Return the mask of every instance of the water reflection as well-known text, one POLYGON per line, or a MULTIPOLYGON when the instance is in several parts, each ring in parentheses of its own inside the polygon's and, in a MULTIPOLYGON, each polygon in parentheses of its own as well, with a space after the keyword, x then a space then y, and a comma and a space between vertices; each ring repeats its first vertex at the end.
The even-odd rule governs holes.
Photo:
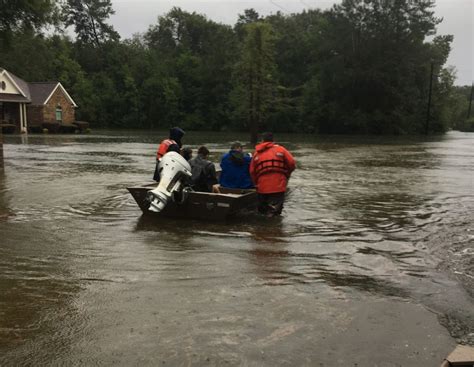
POLYGON ((196 244, 192 240, 198 230, 202 227, 200 222, 192 220, 177 220, 170 218, 145 215, 140 215, 135 227, 135 231, 143 231, 147 233, 147 237, 153 245, 161 244, 172 250, 179 251, 185 251, 191 248, 196 248, 196 244), (155 239, 159 239, 161 241, 156 241, 155 239))
POLYGON ((6 183, 6 175, 4 169, 0 165, 0 222, 8 220, 9 217, 13 214, 10 209, 9 206, 9 201, 7 197, 7 191, 8 191, 6 183))
POLYGON ((3 172, 4 170, 4 153, 3 140, 3 136, 0 130, 0 172, 3 172))
POLYGON ((0 362, 7 363, 10 359, 8 351, 15 349, 15 358, 26 363, 41 363, 41 358, 45 356, 46 351, 52 349, 59 354, 64 353, 70 340, 69 336, 70 330, 64 330, 66 320, 77 312, 73 301, 82 288, 81 284, 68 269, 69 261, 68 256, 59 251, 43 251, 53 243, 66 240, 62 236, 54 235, 49 231, 45 232, 40 229, 33 229, 27 225, 18 227, 7 223, 0 223, 0 229, 3 238, 0 250, 0 271, 2 275, 0 279, 0 354, 0 362), (35 238, 19 234, 34 230, 35 238), (37 352, 32 354, 36 348, 40 348, 37 352), (33 340, 36 347, 32 349, 33 340), (41 345, 45 348, 42 354, 41 345))

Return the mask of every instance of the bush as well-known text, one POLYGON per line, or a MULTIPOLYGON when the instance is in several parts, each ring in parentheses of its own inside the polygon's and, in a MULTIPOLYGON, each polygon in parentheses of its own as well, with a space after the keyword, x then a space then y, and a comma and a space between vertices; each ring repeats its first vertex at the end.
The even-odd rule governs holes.
POLYGON ((474 117, 470 117, 472 118, 467 119, 464 123, 461 129, 459 130, 466 132, 474 132, 474 117))

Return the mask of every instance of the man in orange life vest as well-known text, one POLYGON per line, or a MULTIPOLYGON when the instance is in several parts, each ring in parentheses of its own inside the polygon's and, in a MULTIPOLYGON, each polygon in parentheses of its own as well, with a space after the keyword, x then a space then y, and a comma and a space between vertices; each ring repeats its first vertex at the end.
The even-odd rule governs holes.
POLYGON ((163 156, 168 152, 174 151, 179 153, 182 145, 181 139, 185 133, 181 128, 177 127, 170 128, 169 138, 162 141, 158 148, 156 156, 156 166, 153 178, 157 183, 160 179, 158 168, 159 162, 163 156))
POLYGON ((296 165, 295 161, 292 155, 283 147, 274 143, 272 133, 264 133, 262 137, 262 142, 256 146, 256 150, 254 154, 249 168, 251 177, 257 189, 258 197, 258 208, 259 212, 270 217, 281 214, 283 206, 288 180, 296 165))

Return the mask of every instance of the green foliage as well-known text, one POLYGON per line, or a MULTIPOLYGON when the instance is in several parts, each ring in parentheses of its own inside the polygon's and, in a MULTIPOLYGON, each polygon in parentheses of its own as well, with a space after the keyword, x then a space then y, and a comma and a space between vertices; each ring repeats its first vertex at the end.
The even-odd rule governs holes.
POLYGON ((151 61, 150 68, 158 71, 147 77, 153 80, 145 81, 147 88, 147 100, 153 98, 161 103, 160 107, 154 108, 150 117, 153 122, 153 127, 158 127, 164 128, 177 123, 192 129, 210 129, 217 130, 228 124, 230 119, 230 112, 229 93, 232 87, 231 76, 233 65, 237 51, 237 44, 235 35, 230 27, 210 21, 203 16, 195 13, 187 13, 178 8, 173 8, 168 14, 159 18, 158 23, 150 28, 144 37, 145 43, 148 48, 151 61))
POLYGON ((67 0, 63 6, 63 20, 66 27, 73 25, 79 41, 86 44, 93 44, 98 47, 104 42, 110 40, 118 40, 119 36, 112 26, 105 22, 115 12, 112 8, 111 0, 67 0))
POLYGON ((470 132, 474 132, 474 117, 470 117, 472 118, 467 119, 463 124, 461 128, 461 131, 470 132))
MULTIPOLYGON (((318 65, 319 85, 321 102, 325 105, 335 104, 331 109, 322 115, 323 121, 318 121, 320 132, 339 133, 367 133, 382 134, 423 133, 429 82, 429 62, 435 62, 439 74, 449 52, 450 37, 435 38, 432 43, 425 43, 426 37, 432 35, 439 20, 433 16, 433 2, 428 0, 415 2, 406 0, 384 1, 346 0, 326 14, 327 20, 322 29, 321 45, 317 56, 322 60, 318 65)), ((433 131, 445 131, 444 121, 439 120, 439 111, 432 116, 434 121, 431 125, 433 131)), ((437 107, 443 100, 443 91, 448 85, 441 86, 435 79, 435 96, 437 107)), ((446 79, 441 83, 449 83, 446 79)))
POLYGON ((240 58, 236 65, 235 74, 235 85, 233 93, 233 97, 236 113, 236 117, 242 121, 242 124, 252 131, 252 139, 256 141, 257 132, 264 126, 267 117, 269 113, 270 106, 274 99, 276 64, 274 61, 274 42, 272 32, 272 28, 270 24, 261 22, 254 22, 246 25, 244 29, 246 33, 242 46, 240 54, 240 58))
POLYGON ((431 63, 434 67, 432 98, 429 120, 429 133, 439 133, 451 128, 469 130, 472 122, 466 121, 470 88, 454 88, 455 71, 445 66, 453 39, 450 35, 435 35, 440 20, 433 15, 434 0, 345 0, 327 11, 313 10, 291 15, 275 14, 263 18, 253 9, 244 10, 233 27, 213 22, 202 15, 174 8, 160 18, 143 33, 123 41, 107 22, 113 12, 111 0, 66 0, 62 2, 62 24, 58 24, 56 2, 45 0, 0 1, 0 42, 1 66, 29 81, 60 80, 78 104, 77 119, 90 121, 92 126, 162 129, 175 125, 191 130, 253 129, 254 136, 258 129, 320 133, 408 134, 425 132, 431 63), (70 39, 62 33, 44 36, 40 29, 50 24, 74 27, 77 39, 70 39))
POLYGON ((246 9, 244 10, 244 14, 239 14, 237 22, 234 27, 234 30, 240 42, 244 39, 246 34, 245 27, 247 24, 258 22, 263 20, 255 9, 251 8, 250 9, 246 9))
POLYGON ((469 132, 474 132, 474 116, 472 116, 474 113, 474 108, 471 101, 471 111, 469 111, 469 102, 471 95, 472 86, 455 87, 451 93, 449 107, 450 105, 449 113, 449 117, 448 117, 452 124, 451 125, 452 128, 457 130, 469 132))
POLYGON ((7 47, 12 45, 12 38, 14 33, 22 31, 31 30, 38 32, 46 25, 54 23, 55 17, 54 17, 56 8, 54 0, 17 0, 13 1, 9 0, 0 0, 0 47, 7 47))

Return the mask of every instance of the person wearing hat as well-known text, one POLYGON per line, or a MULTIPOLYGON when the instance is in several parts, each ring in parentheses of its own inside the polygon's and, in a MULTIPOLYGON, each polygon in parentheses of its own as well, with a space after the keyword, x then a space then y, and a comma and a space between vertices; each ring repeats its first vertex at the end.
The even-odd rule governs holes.
POLYGON ((256 146, 256 150, 253 156, 250 166, 250 174, 257 190, 258 198, 258 208, 259 212, 271 217, 281 214, 283 207, 287 185, 289 179, 296 166, 296 163, 293 157, 284 147, 274 143, 272 133, 264 133, 262 136, 262 142, 256 146))
POLYGON ((239 189, 252 189, 254 186, 250 177, 249 168, 251 160, 251 156, 248 154, 244 154, 243 149, 243 145, 237 141, 232 144, 228 153, 224 154, 220 162, 221 172, 219 182, 221 187, 239 189))
POLYGON ((181 128, 177 127, 172 127, 169 132, 169 138, 162 141, 159 146, 156 155, 156 165, 154 174, 153 179, 158 182, 160 178, 158 167, 161 159, 167 152, 175 151, 175 152, 179 153, 182 145, 181 140, 185 133, 181 128))

